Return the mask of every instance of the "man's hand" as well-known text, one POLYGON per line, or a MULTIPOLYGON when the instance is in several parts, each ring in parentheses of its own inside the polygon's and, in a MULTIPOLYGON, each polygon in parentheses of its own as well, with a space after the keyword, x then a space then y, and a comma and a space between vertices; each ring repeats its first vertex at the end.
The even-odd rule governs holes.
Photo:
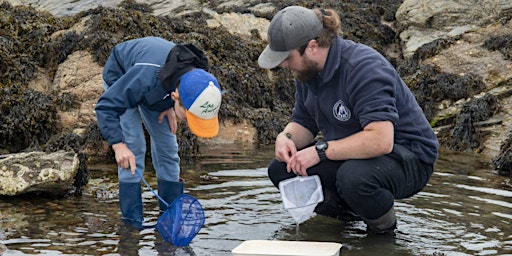
POLYGON ((320 159, 314 146, 310 146, 297 152, 294 156, 291 157, 287 165, 287 170, 289 174, 291 170, 298 175, 304 176, 308 176, 307 169, 319 163, 320 159))
POLYGON ((125 143, 119 143, 112 145, 112 147, 115 152, 115 155, 116 161, 118 165, 119 166, 124 169, 131 170, 132 175, 136 174, 135 173, 136 167, 136 160, 134 155, 131 150, 127 147, 125 143))
MULTIPOLYGON (((276 137, 275 146, 275 158, 279 161, 289 164, 291 157, 295 155, 297 152, 295 144, 292 139, 287 137, 285 134, 281 133, 276 137)), ((287 171, 290 172, 290 170, 287 171)))
POLYGON ((160 113, 158 120, 159 124, 160 123, 163 121, 164 117, 167 117, 168 123, 171 130, 172 134, 176 134, 177 130, 177 121, 176 114, 173 107, 160 113))

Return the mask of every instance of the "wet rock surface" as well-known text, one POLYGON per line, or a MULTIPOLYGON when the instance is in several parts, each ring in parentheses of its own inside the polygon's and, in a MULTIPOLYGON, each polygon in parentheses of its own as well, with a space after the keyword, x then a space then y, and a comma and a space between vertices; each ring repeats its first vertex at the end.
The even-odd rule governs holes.
POLYGON ((1 244, 0 245, 0 255, 2 255, 6 250, 7 252, 7 247, 5 245, 1 244))
MULTIPOLYGON (((56 195, 68 195, 69 191, 76 189, 75 177, 80 177, 76 174, 80 171, 79 164, 79 156, 73 152, 67 152, 61 151, 48 154, 44 152, 32 151, 34 152, 25 153, 2 155, 0 158, 0 195, 9 196, 28 193, 46 192, 50 192, 56 195)), ((82 187, 87 183, 86 181, 77 187, 82 187)))
MULTIPOLYGON (((497 169, 509 169, 508 158, 499 157, 510 150, 511 105, 512 61, 511 57, 512 41, 512 2, 504 0, 473 1, 471 5, 460 1, 438 1, 397 0, 373 2, 357 1, 345 1, 341 4, 333 1, 273 1, 265 3, 250 0, 238 1, 133 1, 56 1, 12 0, 0 2, 0 70, 4 75, 0 80, 0 110, 4 120, 0 126, 0 149, 5 153, 39 150, 49 153, 63 148, 92 155, 98 154, 109 157, 111 153, 99 134, 95 122, 94 105, 102 91, 101 70, 113 46, 121 41, 144 36, 159 36, 178 42, 191 42, 204 49, 210 62, 212 73, 217 76, 225 92, 220 114, 222 124, 220 137, 212 140, 199 140, 192 135, 186 126, 180 125, 180 154, 185 161, 200 154, 201 145, 244 142, 271 146, 275 137, 287 122, 293 105, 294 86, 291 72, 278 68, 270 71, 258 68, 257 59, 265 44, 266 29, 275 12, 287 5, 295 4, 310 7, 332 8, 338 11, 342 20, 342 37, 373 46, 393 63, 415 95, 439 137, 441 146, 461 151, 479 152, 494 160, 497 169)), ((511 170, 501 170, 505 175, 511 170)))

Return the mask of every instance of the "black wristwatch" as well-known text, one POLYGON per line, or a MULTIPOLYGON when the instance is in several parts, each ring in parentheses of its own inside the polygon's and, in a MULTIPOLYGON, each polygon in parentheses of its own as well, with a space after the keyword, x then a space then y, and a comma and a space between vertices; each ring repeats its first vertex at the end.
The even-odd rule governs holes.
POLYGON ((328 147, 328 143, 327 142, 323 140, 319 140, 315 145, 316 150, 319 157, 321 161, 328 159, 325 152, 328 147))

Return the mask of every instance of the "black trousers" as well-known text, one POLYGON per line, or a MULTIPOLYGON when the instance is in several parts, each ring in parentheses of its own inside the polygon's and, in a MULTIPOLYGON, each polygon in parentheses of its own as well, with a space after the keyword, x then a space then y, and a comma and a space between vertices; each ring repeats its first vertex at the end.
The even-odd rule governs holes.
MULTIPOLYGON (((394 200, 411 197, 421 191, 427 184, 433 172, 433 165, 422 162, 410 151, 403 146, 395 144, 392 152, 379 157, 368 159, 357 159, 342 161, 323 161, 307 170, 308 175, 318 175, 321 181, 325 200, 316 207, 315 213, 345 220, 352 220, 362 218, 371 220, 377 219, 389 211, 394 204, 394 200)), ((287 173, 285 163, 273 159, 268 168, 268 174, 270 179, 277 188, 280 181, 297 176, 293 172, 287 173)))

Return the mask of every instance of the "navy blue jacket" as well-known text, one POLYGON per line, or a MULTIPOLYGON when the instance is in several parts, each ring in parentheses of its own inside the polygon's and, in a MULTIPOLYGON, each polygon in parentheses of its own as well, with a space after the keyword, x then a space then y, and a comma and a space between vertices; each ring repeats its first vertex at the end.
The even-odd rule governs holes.
POLYGON ((109 88, 100 98, 95 108, 99 128, 102 134, 110 145, 124 141, 121 128, 119 121, 119 117, 128 109, 143 105, 151 110, 161 112, 167 109, 174 107, 174 102, 171 98, 168 91, 161 84, 159 77, 159 72, 166 62, 169 52, 175 45, 174 43, 158 37, 147 37, 130 40, 116 45, 112 51, 111 54, 104 67, 103 74, 103 80, 109 88))
POLYGON ((306 83, 296 81, 296 100, 292 117, 292 121, 300 124, 308 129, 315 135, 321 132, 326 140, 335 140, 347 137, 363 130, 365 126, 374 121, 391 121, 394 125, 394 143, 405 146, 410 150, 421 160, 426 163, 432 164, 436 161, 438 154, 438 141, 428 121, 413 95, 394 68, 383 56, 373 49, 365 45, 342 39, 338 36, 332 44, 324 67, 320 74, 306 83))

